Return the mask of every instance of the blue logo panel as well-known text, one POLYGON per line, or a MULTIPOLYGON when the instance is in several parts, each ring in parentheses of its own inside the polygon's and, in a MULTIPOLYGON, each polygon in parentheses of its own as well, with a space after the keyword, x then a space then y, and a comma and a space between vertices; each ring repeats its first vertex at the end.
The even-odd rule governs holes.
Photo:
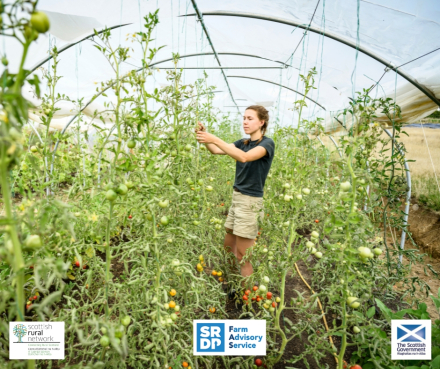
POLYGON ((415 325, 411 324, 403 324, 399 327, 397 327, 397 339, 401 342, 421 342, 426 339, 426 329, 420 324, 415 325))
POLYGON ((197 352, 215 352, 219 353, 221 352, 225 352, 225 323, 196 323, 196 342, 197 352))

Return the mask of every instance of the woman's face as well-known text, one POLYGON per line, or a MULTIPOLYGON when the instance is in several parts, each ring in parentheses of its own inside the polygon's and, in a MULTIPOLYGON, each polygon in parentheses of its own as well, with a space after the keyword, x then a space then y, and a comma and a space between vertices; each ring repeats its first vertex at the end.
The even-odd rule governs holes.
POLYGON ((258 117, 257 112, 251 109, 247 109, 243 117, 243 127, 246 134, 251 134, 259 130, 264 125, 264 121, 260 121, 258 117))

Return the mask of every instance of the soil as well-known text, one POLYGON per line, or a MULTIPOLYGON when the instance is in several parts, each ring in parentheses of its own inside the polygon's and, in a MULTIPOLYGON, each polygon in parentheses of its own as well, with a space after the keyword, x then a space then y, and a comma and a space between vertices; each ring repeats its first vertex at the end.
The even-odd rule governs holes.
MULTIPOLYGON (((440 286, 440 214, 424 206, 419 204, 412 198, 408 219, 409 229, 413 239, 423 256, 423 263, 419 263, 411 266, 411 278, 417 277, 427 285, 430 291, 428 293, 437 297, 440 286)), ((428 307, 428 311, 432 321, 440 318, 439 313, 430 297, 424 292, 416 291, 415 295, 421 302, 425 302, 428 307)), ((400 282, 394 286, 395 290, 403 293, 408 290, 408 285, 404 285, 400 282)), ((411 241, 408 237, 405 242, 405 249, 416 249, 411 241)), ((406 257, 403 257, 403 264, 408 265, 409 261, 406 257)), ((400 243, 400 233, 396 233, 398 243, 400 243)), ((387 240, 392 243, 391 237, 387 240)))

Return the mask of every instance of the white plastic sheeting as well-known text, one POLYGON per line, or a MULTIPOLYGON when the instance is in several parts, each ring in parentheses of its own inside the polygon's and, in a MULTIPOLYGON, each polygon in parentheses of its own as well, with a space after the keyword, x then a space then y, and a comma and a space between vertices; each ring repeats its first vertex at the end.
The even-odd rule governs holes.
MULTIPOLYGON (((380 80, 379 85, 371 92, 371 96, 395 98, 402 108, 404 121, 413 122, 435 111, 438 106, 415 86, 392 70, 387 71, 383 64, 358 50, 325 35, 327 32, 373 53, 401 70, 440 99, 440 49, 440 2, 435 0, 273 0, 195 0, 223 67, 280 67, 276 69, 225 69, 233 100, 220 69, 207 69, 209 84, 216 86, 214 105, 223 111, 241 115, 246 105, 259 103, 270 107, 272 120, 283 126, 297 125, 297 113, 292 110, 294 101, 299 99, 304 88, 298 76, 315 67, 318 73, 315 77, 315 89, 308 96, 320 105, 308 100, 303 116, 306 120, 321 116, 328 132, 341 126, 332 118, 345 108, 355 92, 371 86, 380 80), (248 17, 208 15, 220 11, 251 13, 257 16, 273 17, 321 30, 321 33, 306 31, 302 28, 276 22, 248 17), (265 59, 248 56, 228 55, 232 53, 254 55, 265 59)), ((159 24, 154 34, 154 47, 165 45, 156 56, 155 62, 171 58, 173 51, 183 55, 206 53, 212 54, 186 57, 179 62, 179 67, 218 67, 213 51, 198 20, 191 0, 78 0, 74 2, 66 0, 40 0, 38 8, 47 12, 52 24, 50 34, 41 35, 30 51, 26 66, 29 70, 46 57, 51 46, 55 45, 59 48, 83 38, 97 30, 126 23, 130 24, 112 31, 112 44, 133 47, 132 57, 123 66, 123 72, 141 67, 141 48, 128 36, 143 29, 143 16, 159 8, 159 24)), ((92 98, 99 83, 114 78, 113 70, 91 41, 84 41, 60 54, 59 74, 63 76, 56 89, 74 99, 83 97, 85 103, 92 98)), ((10 37, 2 42, 11 66, 18 65, 20 56, 19 47, 10 37)), ((155 70, 146 85, 151 89, 167 85, 165 70, 155 70)), ((59 128, 74 115, 75 106, 58 111, 54 120, 54 127, 59 128)), ((203 69, 184 69, 184 83, 191 83, 203 76, 203 69)), ((104 101, 114 99, 109 92, 109 98, 99 97, 84 114, 91 116, 93 111, 102 109, 104 101)), ((156 68, 173 66, 171 61, 157 64, 156 68)), ((47 69, 51 61, 42 66, 47 69)))

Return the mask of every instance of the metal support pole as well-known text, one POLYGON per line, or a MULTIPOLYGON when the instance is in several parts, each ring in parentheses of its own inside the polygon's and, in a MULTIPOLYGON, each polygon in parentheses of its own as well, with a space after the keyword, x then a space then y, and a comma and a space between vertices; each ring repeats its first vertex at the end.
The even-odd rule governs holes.
MULTIPOLYGON (((191 2, 193 6, 197 16, 202 26, 203 30, 214 53, 216 59, 220 67, 221 67, 221 63, 220 61, 217 53, 212 42, 208 31, 203 20, 203 15, 199 10, 197 6, 197 4, 195 0, 191 0, 191 2)), ((229 84, 227 77, 224 71, 222 69, 222 73, 224 77, 226 84, 230 94, 231 98, 235 105, 237 105, 235 101, 231 90, 229 84)), ((237 106, 237 110, 239 114, 240 112, 237 106)))
POLYGON ((339 155, 342 159, 342 155, 337 144, 331 135, 328 135, 328 136, 331 140, 337 149, 339 155))

